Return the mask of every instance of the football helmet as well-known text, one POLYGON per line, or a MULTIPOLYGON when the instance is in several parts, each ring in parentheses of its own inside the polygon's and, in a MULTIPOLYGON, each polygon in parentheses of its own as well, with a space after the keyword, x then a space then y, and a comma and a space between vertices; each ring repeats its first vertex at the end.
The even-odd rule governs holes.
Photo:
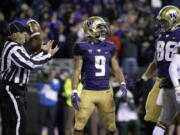
POLYGON ((110 33, 109 29, 107 25, 107 24, 103 18, 97 16, 94 16, 90 17, 84 21, 83 25, 83 29, 86 37, 91 37, 97 39, 101 41, 104 41, 106 37, 106 35, 110 33))
POLYGON ((166 6, 160 10, 158 15, 157 17, 158 23, 160 27, 160 29, 164 32, 176 29, 176 28, 180 23, 180 12, 179 8, 176 7, 171 5, 167 5, 169 6, 166 6))

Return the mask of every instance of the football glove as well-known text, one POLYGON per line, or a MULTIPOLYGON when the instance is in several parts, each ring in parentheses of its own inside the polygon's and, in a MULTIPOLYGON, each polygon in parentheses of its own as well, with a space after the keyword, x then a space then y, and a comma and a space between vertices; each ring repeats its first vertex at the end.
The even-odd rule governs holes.
POLYGON ((137 96, 141 96, 145 94, 146 94, 148 89, 147 88, 150 83, 151 79, 150 81, 144 74, 141 78, 136 81, 136 88, 135 95, 137 96))
POLYGON ((176 100, 179 104, 180 102, 180 86, 176 87, 175 88, 175 92, 176 100))
POLYGON ((123 81, 123 83, 121 83, 120 88, 119 88, 121 92, 122 90, 122 94, 120 98, 126 100, 127 94, 127 90, 126 85, 123 81))
POLYGON ((80 98, 79 98, 77 90, 73 90, 73 92, 71 96, 71 100, 73 107, 77 110, 81 109, 80 108, 80 98))

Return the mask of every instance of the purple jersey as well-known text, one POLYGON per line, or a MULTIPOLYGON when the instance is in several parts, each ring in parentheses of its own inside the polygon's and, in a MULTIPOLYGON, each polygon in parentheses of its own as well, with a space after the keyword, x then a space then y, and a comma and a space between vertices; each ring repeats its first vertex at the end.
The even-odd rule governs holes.
POLYGON ((167 33, 160 34, 158 38, 157 37, 156 46, 156 56, 158 71, 158 77, 169 77, 169 73, 168 71, 170 63, 171 62, 174 55, 176 53, 178 44, 180 44, 180 28, 174 31, 167 33))
POLYGON ((74 55, 83 57, 83 63, 81 75, 82 75, 81 78, 82 76, 83 89, 92 90, 104 90, 109 89, 109 80, 110 64, 110 60, 113 55, 114 55, 115 51, 115 45, 110 42, 105 41, 103 42, 98 43, 86 42, 82 42, 75 45, 74 51, 74 55))

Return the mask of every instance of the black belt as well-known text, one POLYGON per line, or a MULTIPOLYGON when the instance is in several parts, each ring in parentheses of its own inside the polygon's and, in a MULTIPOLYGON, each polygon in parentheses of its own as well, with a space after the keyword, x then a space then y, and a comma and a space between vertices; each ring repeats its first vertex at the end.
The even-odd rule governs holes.
POLYGON ((2 88, 0 90, 2 93, 7 89, 4 88, 8 85, 10 88, 9 89, 12 93, 12 94, 16 96, 20 96, 25 97, 26 95, 27 89, 26 85, 19 83, 15 83, 6 81, 2 81, 1 79, 0 84, 2 88))
POLYGON ((15 83, 6 81, 0 80, 0 84, 11 85, 15 85, 21 88, 25 88, 26 86, 26 84, 20 83, 15 83))

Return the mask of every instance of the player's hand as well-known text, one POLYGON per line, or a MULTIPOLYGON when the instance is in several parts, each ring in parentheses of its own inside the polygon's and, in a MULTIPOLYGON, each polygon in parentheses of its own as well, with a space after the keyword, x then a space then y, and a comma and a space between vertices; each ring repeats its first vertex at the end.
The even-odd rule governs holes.
POLYGON ((179 104, 180 102, 180 86, 176 87, 175 88, 175 92, 176 100, 179 104))
POLYGON ((48 53, 49 48, 52 48, 54 40, 53 42, 53 40, 49 40, 46 44, 42 44, 41 47, 42 50, 48 53))
POLYGON ((143 86, 145 82, 148 82, 142 78, 141 77, 138 81, 137 79, 136 86, 141 87, 143 86))
POLYGON ((143 74, 140 79, 137 80, 136 85, 136 86, 140 88, 141 87, 149 80, 147 76, 144 74, 143 74))
POLYGON ((41 49, 46 52, 52 56, 59 50, 59 47, 57 46, 53 48, 52 45, 53 47, 54 40, 50 40, 45 44, 46 45, 42 44, 41 49))
POLYGON ((80 98, 79 98, 77 90, 73 90, 73 92, 71 96, 71 100, 73 107, 77 110, 81 109, 80 108, 80 98))
POLYGON ((138 96, 142 96, 145 92, 146 94, 146 87, 145 89, 147 82, 151 81, 149 80, 147 80, 142 77, 140 78, 136 81, 136 92, 134 93, 138 96))
POLYGON ((127 91, 126 84, 125 83, 121 83, 120 87, 120 91, 122 91, 122 94, 120 98, 124 100, 126 100, 127 96, 127 91))
POLYGON ((49 48, 52 48, 54 40, 49 40, 46 44, 42 44, 41 47, 42 50, 46 52, 48 52, 49 48))

